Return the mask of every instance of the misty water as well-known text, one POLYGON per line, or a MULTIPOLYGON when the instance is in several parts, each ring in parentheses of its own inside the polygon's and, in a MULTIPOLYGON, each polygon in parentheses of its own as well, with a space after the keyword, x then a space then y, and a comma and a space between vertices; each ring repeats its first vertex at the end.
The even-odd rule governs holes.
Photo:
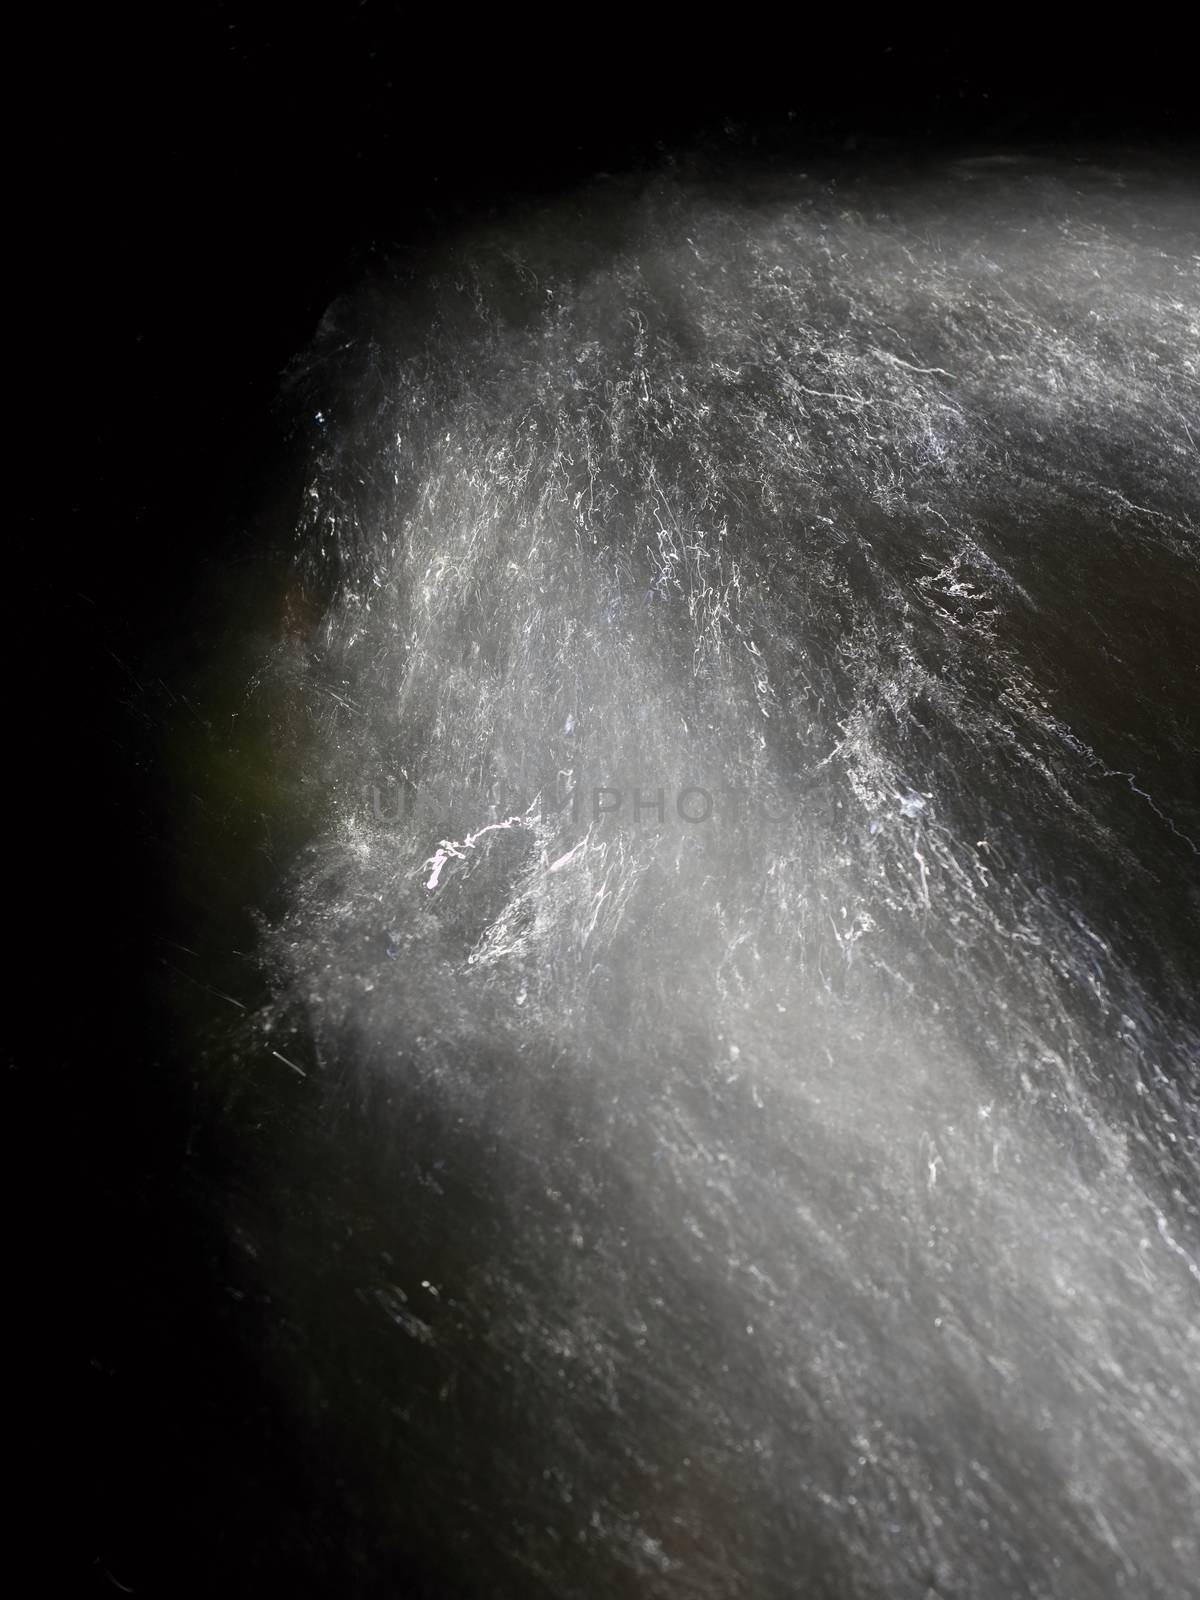
POLYGON ((172 735, 191 870, 177 1023, 196 1064, 198 1114, 237 1176, 203 1201, 262 1392, 288 1423, 304 1511, 264 1522, 258 1571, 289 1554, 318 1592, 502 1596, 1177 1597, 1196 1591, 1200 1489, 1200 1020, 1197 1009, 1200 770, 1200 200, 1193 175, 1150 158, 1037 159, 988 154, 914 168, 674 165, 502 215, 376 265, 329 313, 285 380, 298 481, 278 486, 280 536, 222 581, 224 625, 172 735))

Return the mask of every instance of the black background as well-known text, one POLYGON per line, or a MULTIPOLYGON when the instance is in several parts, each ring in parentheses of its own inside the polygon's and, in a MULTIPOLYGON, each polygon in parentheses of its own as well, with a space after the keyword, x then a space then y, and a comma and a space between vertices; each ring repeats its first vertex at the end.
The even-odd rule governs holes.
MULTIPOLYGON (((31 87, 16 178, 39 282, 16 310, 34 336, 34 428, 44 452, 26 537, 38 635, 71 698, 70 731, 52 769, 68 787, 72 868, 50 915, 50 1007, 26 1066, 70 1107, 86 1156, 69 1273, 75 1341, 94 1399, 82 1427, 81 1476, 62 1507, 82 1541, 82 1588, 153 1594, 258 1592, 273 1528, 295 1490, 286 1435, 208 1290, 216 1268, 178 1178, 190 1111, 160 995, 167 839, 158 747, 190 594, 208 565, 250 537, 279 450, 278 375, 374 251, 408 247, 458 219, 610 171, 633 169, 697 138, 841 149, 1050 146, 1131 141, 1188 145, 1197 127, 1181 41, 1100 34, 1068 41, 1004 14, 965 13, 939 25, 852 17, 838 28, 811 14, 683 16, 653 35, 645 13, 504 11, 482 27, 462 8, 424 14, 364 3, 307 15, 221 5, 54 19, 16 62, 31 87)), ((280 1570, 279 1579, 303 1593, 303 1573, 280 1570)), ((440 1593, 428 1571, 410 1592, 440 1593)), ((43 1265, 61 1247, 34 1240, 43 1265)))

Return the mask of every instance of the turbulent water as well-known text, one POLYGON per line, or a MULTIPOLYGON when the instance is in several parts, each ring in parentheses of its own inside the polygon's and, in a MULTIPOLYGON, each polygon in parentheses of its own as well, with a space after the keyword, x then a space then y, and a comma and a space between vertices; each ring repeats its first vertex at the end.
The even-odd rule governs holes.
POLYGON ((670 170, 480 224, 374 275, 332 309, 290 381, 307 440, 303 505, 271 638, 260 631, 245 704, 260 741, 223 781, 281 832, 258 954, 270 997, 241 1027, 232 1076, 253 1079, 283 1124, 229 1211, 234 1273, 269 1306, 262 1381, 293 1419, 320 1512, 297 1536, 329 1592, 411 1592, 500 1596, 1184 1596, 1200 1568, 1200 1152, 1198 1051, 1200 199, 1192 176, 1151 163, 987 158, 908 172, 670 170))

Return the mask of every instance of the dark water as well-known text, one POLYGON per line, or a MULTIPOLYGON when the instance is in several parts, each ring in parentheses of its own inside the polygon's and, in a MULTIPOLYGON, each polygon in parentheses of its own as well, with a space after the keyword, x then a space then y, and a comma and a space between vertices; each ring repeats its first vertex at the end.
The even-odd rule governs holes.
POLYGON ((1200 1416, 1198 1082, 1200 203, 1193 175, 1156 161, 1015 160, 994 154, 905 175, 794 169, 605 181, 567 201, 490 223, 375 274, 331 311, 289 378, 301 482, 279 494, 286 534, 199 605, 214 640, 170 740, 181 845, 170 1005, 195 1104, 184 1173, 239 1377, 213 1401, 201 1467, 206 1592, 250 1592, 281 1578, 303 1593, 515 1596, 1177 1596, 1196 1591, 1200 1416))

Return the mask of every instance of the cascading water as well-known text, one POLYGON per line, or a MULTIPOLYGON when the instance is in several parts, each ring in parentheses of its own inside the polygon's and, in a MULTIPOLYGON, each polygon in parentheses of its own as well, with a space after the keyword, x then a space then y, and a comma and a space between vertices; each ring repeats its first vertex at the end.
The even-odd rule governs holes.
POLYGON ((1164 167, 995 159, 955 162, 896 182, 830 171, 615 182, 471 231, 336 303, 290 383, 309 438, 302 516, 272 637, 258 636, 245 712, 262 739, 220 781, 283 838, 259 948, 270 997, 243 1021, 224 1083, 253 1080, 271 1131, 228 1221, 243 1289, 269 1296, 267 1373, 330 1477, 311 1536, 314 1568, 371 1593, 417 1562, 433 1594, 719 1596, 1179 1596, 1195 1590, 1200 1462, 1196 936, 1200 234, 1195 186, 1164 167))

